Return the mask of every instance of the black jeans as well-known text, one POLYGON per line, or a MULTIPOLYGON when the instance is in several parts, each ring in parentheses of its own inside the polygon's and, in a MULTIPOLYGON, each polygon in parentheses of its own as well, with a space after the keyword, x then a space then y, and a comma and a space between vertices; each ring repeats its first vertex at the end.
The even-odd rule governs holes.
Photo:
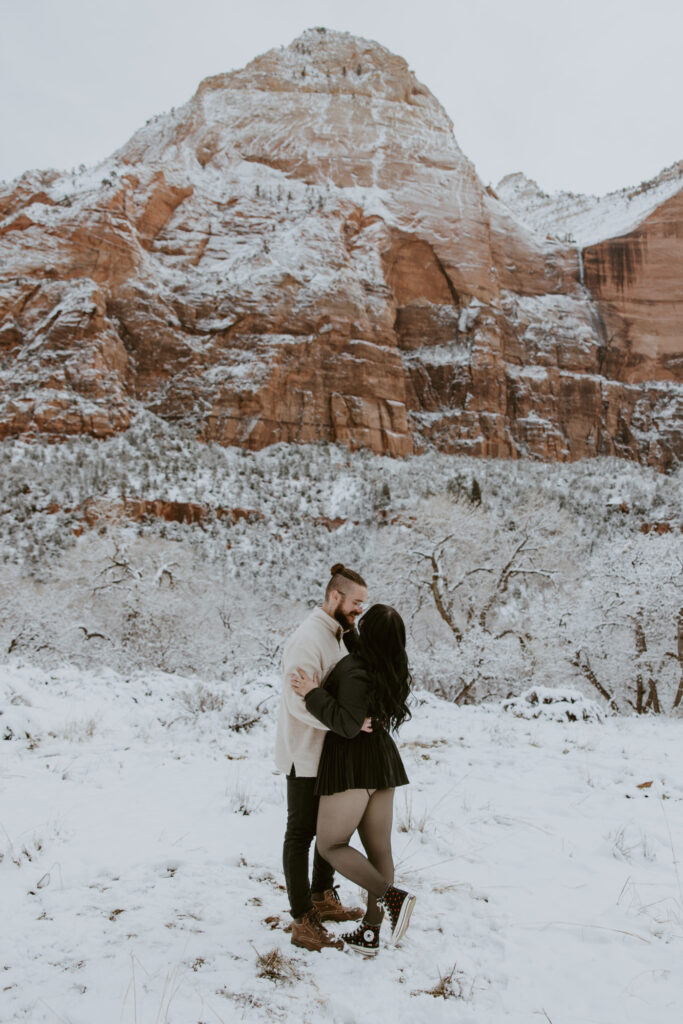
POLYGON ((321 893, 333 886, 334 869, 322 858, 316 849, 314 853, 312 885, 309 881, 309 852, 311 843, 315 837, 319 799, 314 793, 315 777, 295 777, 294 768, 287 778, 287 823, 283 848, 283 866, 292 917, 298 918, 307 913, 312 907, 311 891, 321 893))

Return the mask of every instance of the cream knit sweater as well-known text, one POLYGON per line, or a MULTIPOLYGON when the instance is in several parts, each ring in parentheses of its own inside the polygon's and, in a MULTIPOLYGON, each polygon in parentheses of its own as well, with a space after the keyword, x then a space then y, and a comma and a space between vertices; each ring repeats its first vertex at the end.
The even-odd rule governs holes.
POLYGON ((276 736, 275 761, 278 768, 288 775, 294 765, 296 777, 315 777, 327 728, 307 711, 303 698, 297 695, 291 687, 289 676, 296 668, 302 668, 310 675, 317 673, 321 684, 334 666, 347 652, 341 641, 342 629, 339 623, 320 608, 316 608, 303 622, 286 642, 283 653, 282 664, 283 685, 276 736))

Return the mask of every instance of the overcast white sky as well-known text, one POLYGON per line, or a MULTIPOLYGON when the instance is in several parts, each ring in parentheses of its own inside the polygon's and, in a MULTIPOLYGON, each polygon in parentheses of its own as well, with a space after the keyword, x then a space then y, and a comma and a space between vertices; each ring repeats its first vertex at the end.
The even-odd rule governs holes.
POLYGON ((10 179, 31 167, 69 167, 97 162, 122 144, 148 117, 185 102, 205 76, 237 68, 273 46, 287 44, 307 27, 322 25, 374 39, 403 57, 449 112, 459 145, 475 164, 484 182, 494 184, 506 173, 522 170, 548 191, 563 189, 600 193, 642 181, 683 156, 683 58, 683 0, 334 0, 36 0, 0 0, 0 178, 10 179))

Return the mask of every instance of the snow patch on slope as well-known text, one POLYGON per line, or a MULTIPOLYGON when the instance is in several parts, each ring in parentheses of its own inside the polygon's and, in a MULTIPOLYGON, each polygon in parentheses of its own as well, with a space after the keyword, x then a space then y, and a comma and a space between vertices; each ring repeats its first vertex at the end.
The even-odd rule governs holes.
POLYGON ((554 236, 564 241, 575 241, 579 247, 583 248, 609 238, 622 236, 631 232, 659 206, 683 189, 683 160, 660 172, 656 178, 635 187, 624 189, 600 196, 561 192, 550 195, 542 191, 536 183, 521 172, 507 175, 496 186, 496 194, 521 220, 539 232, 554 236))

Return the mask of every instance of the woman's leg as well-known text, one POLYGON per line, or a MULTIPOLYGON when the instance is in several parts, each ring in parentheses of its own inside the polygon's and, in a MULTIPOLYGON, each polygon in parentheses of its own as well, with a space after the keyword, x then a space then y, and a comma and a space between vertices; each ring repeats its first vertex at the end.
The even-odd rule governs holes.
POLYGON ((384 877, 363 854, 348 845, 354 832, 359 826, 376 794, 365 789, 352 789, 343 792, 321 797, 319 804, 317 830, 317 847, 321 855, 333 868, 368 892, 369 896, 382 897, 390 880, 384 877))
MULTIPOLYGON (((369 799, 365 812, 358 826, 358 833, 369 860, 373 866, 387 883, 394 883, 394 867, 391 844, 391 835, 393 815, 394 788, 376 790, 369 799)), ((368 902, 365 920, 371 924, 381 924, 383 912, 377 904, 376 897, 368 891, 368 902)))

